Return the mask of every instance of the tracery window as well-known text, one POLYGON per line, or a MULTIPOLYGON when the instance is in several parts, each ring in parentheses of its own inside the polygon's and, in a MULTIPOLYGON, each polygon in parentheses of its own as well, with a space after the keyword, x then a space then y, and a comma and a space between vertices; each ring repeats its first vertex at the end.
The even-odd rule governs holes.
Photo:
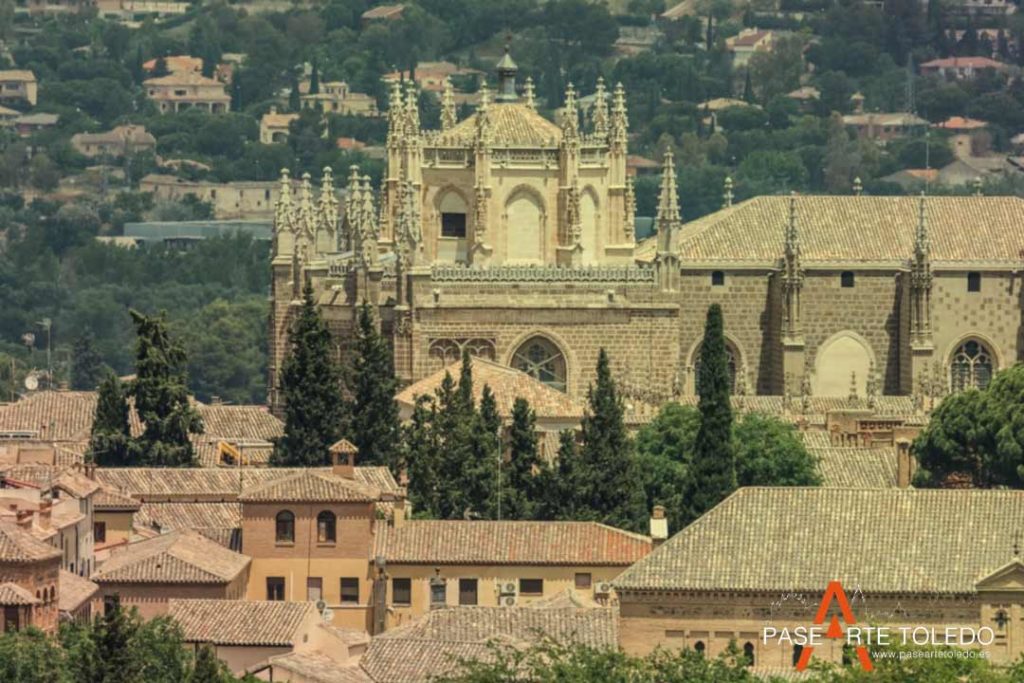
POLYGON ((437 366, 441 368, 460 361, 464 350, 468 351, 471 357, 494 361, 496 357, 494 343, 491 339, 477 338, 449 338, 447 339, 437 339, 432 341, 429 348, 429 357, 436 362, 437 366))
POLYGON ((567 366, 564 354, 549 340, 543 337, 537 336, 528 340, 517 349, 512 358, 512 367, 528 374, 545 384, 561 391, 566 391, 567 366))
MULTIPOLYGON (((726 341, 726 352, 730 386, 730 393, 735 393, 737 378, 737 358, 738 354, 732 344, 726 341)), ((698 388, 696 383, 699 376, 701 361, 700 351, 699 348, 694 360, 694 391, 698 388)))
POLYGON ((985 345, 976 340, 968 340, 961 345, 953 355, 950 368, 952 391, 957 392, 972 388, 982 389, 986 388, 991 380, 994 370, 993 354, 985 345))

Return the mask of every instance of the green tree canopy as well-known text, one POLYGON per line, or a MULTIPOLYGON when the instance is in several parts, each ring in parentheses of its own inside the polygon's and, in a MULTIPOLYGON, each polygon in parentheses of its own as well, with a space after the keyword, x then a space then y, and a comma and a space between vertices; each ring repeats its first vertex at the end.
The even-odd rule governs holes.
POLYGON ((136 454, 130 432, 129 415, 129 407, 119 379, 110 372, 98 387, 97 402, 86 459, 104 467, 124 467, 132 464, 136 454))
POLYGON ((352 440, 359 449, 359 459, 362 463, 388 466, 396 474, 399 466, 400 432, 397 404, 394 399, 398 384, 394 373, 391 349, 379 332, 370 306, 364 301, 358 312, 354 364, 349 388, 353 398, 351 410, 352 440))
POLYGON ((103 361, 95 346, 95 338, 91 332, 86 330, 75 340, 72 351, 71 380, 71 388, 75 390, 84 390, 91 391, 95 389, 103 377, 104 370, 103 361))

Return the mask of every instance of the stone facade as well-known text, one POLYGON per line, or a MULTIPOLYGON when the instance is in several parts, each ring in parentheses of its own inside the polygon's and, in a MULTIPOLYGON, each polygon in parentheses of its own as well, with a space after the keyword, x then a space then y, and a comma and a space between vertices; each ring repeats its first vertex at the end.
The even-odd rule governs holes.
POLYGON ((583 126, 570 88, 559 126, 536 114, 530 82, 517 94, 514 65, 507 55, 498 66, 499 94, 485 92, 475 115, 458 122, 448 87, 442 95, 442 129, 428 132, 419 127, 415 92, 393 88, 389 109, 388 168, 378 193, 356 167, 351 170, 344 219, 340 215, 329 172, 319 198, 306 177, 295 192, 287 178, 277 203, 273 263, 269 388, 271 406, 278 411, 277 372, 287 351, 287 329, 308 282, 336 339, 339 359, 350 349, 357 304, 365 300, 376 306, 383 333, 392 341, 396 372, 404 383, 416 382, 443 366, 445 349, 460 348, 523 370, 579 399, 592 381, 598 350, 605 347, 627 397, 657 403, 694 394, 699 346, 708 305, 722 305, 737 394, 839 397, 916 396, 927 405, 952 390, 986 384, 990 375, 1020 359, 1022 327, 1019 267, 1024 255, 1024 200, 1002 197, 882 197, 854 196, 762 197, 734 205, 728 180, 720 212, 682 224, 672 157, 666 156, 656 220, 658 236, 638 245, 633 238, 634 197, 625 171, 627 113, 621 87, 609 96, 601 85, 583 126))

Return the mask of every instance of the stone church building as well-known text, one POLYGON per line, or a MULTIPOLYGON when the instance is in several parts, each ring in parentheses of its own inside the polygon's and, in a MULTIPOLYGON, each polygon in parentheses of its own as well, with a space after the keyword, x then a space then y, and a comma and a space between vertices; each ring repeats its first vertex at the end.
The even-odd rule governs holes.
POLYGON ((727 181, 721 210, 690 223, 681 222, 672 154, 665 156, 654 238, 638 244, 634 236, 635 195, 626 168, 629 117, 621 84, 610 93, 599 80, 593 106, 582 116, 576 92, 569 86, 557 125, 537 113, 531 81, 517 87, 515 64, 507 53, 498 65, 498 91, 483 90, 477 112, 459 122, 450 86, 442 94, 440 131, 421 128, 414 89, 394 85, 390 95, 387 170, 379 191, 355 167, 350 170, 344 211, 337 203, 331 169, 325 169, 319 194, 306 176, 294 192, 286 171, 274 223, 269 399, 278 410, 277 374, 287 350, 287 328, 309 282, 343 357, 350 345, 358 305, 365 300, 375 307, 385 335, 392 341, 397 375, 409 384, 458 359, 462 352, 520 369, 575 398, 583 395, 592 379, 599 349, 604 346, 626 395, 652 404, 693 394, 706 308, 721 303, 736 394, 803 396, 897 395, 932 398, 969 386, 985 386, 993 373, 1020 360, 1022 351, 1022 267, 1024 263, 1024 200, 1007 197, 935 197, 767 196, 735 203, 727 181))

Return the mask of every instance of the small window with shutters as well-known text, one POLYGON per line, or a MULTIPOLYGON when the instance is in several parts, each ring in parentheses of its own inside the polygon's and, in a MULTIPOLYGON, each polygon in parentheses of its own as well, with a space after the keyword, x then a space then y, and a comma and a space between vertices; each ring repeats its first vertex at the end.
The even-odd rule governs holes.
POLYGON ((352 577, 344 577, 340 579, 340 592, 342 604, 359 604, 359 579, 352 577))
POLYGON ((519 592, 523 595, 543 595, 543 579, 533 578, 524 578, 519 580, 519 592))
POLYGON ((398 605, 411 605, 411 579, 407 578, 392 578, 392 603, 398 605))
POLYGON ((478 580, 474 578, 463 578, 459 580, 459 605, 478 605, 478 580))

